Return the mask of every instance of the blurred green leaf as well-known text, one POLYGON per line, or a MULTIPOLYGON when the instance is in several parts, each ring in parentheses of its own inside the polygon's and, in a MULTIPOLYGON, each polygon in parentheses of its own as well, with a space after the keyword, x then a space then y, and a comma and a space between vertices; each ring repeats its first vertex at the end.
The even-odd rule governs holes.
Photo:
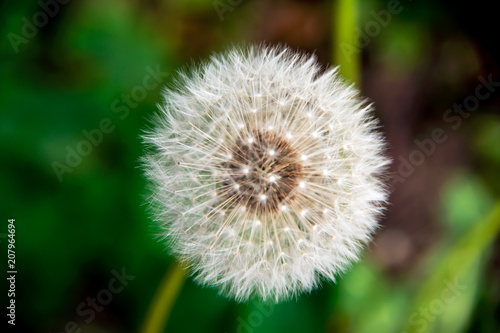
POLYGON ((434 271, 423 283, 416 297, 415 302, 408 315, 407 332, 437 332, 436 327, 437 323, 443 325, 450 323, 449 327, 440 327, 439 332, 457 332, 463 329, 472 307, 470 302, 474 297, 463 291, 467 289, 476 290, 479 263, 500 230, 500 202, 483 220, 479 221, 453 245, 448 252, 436 266, 434 271), (453 293, 458 299, 463 295, 465 299, 453 307, 461 313, 454 312, 455 321, 450 321, 449 317, 440 318, 445 310, 439 310, 439 308, 454 302, 456 298, 450 298, 453 293), (423 309, 430 312, 421 311, 423 309))

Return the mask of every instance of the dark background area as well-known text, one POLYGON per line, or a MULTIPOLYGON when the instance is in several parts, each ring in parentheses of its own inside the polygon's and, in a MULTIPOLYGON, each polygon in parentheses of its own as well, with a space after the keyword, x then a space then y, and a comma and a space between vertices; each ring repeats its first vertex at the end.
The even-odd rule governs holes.
MULTIPOLYGON (((323 66, 336 65, 333 49, 338 48, 333 31, 337 14, 332 1, 197 0, 175 1, 75 0, 66 2, 0 1, 0 72, 1 211, 0 248, 7 254, 7 219, 16 218, 16 328, 20 332, 62 332, 71 320, 84 332, 138 332, 154 295, 172 260, 163 244, 155 240, 154 227, 146 211, 147 185, 138 161, 143 152, 140 136, 161 100, 161 88, 171 83, 177 70, 208 59, 210 55, 242 42, 284 43, 303 52, 315 53, 323 66), (82 315, 77 308, 102 290, 123 270, 133 278, 99 311, 82 315)), ((352 56, 361 60, 361 77, 356 84, 373 103, 390 147, 392 196, 380 229, 361 261, 334 284, 327 283, 309 295, 268 308, 256 302, 238 304, 186 280, 170 314, 165 332, 500 332, 500 269, 499 214, 489 214, 500 200, 500 83, 497 11, 490 1, 400 1, 401 10, 382 23, 375 18, 388 9, 390 0, 358 0, 358 29, 368 37, 352 56), (378 22, 379 30, 368 35, 366 28, 378 22)), ((7 255, 2 258, 2 271, 7 271, 7 255)), ((3 277, 2 295, 8 288, 3 277)))

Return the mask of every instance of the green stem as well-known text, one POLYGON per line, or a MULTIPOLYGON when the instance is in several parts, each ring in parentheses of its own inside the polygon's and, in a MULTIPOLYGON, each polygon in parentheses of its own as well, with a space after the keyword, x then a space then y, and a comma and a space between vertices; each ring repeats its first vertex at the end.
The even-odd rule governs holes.
POLYGON ((140 332, 145 333, 156 333, 163 332, 174 304, 179 294, 185 280, 183 268, 175 262, 172 262, 157 291, 147 313, 140 332))
POLYGON ((332 21, 332 29, 333 47, 332 51, 334 64, 340 65, 340 72, 350 83, 359 82, 360 78, 360 60, 361 50, 357 47, 356 40, 356 32, 355 28, 358 20, 358 0, 336 0, 333 6, 332 21))

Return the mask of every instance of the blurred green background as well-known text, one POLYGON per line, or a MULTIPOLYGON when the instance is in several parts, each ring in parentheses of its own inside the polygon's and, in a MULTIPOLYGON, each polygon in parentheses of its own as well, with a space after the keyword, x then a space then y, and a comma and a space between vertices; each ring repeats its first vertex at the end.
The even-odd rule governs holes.
MULTIPOLYGON (((139 332, 151 303, 172 260, 163 245, 154 238, 154 227, 145 210, 146 183, 138 164, 143 148, 139 137, 160 102, 162 87, 170 84, 177 70, 198 62, 236 42, 286 43, 294 48, 315 54, 324 66, 341 63, 347 76, 355 79, 364 96, 373 101, 390 146, 392 199, 377 235, 360 262, 338 280, 296 300, 272 306, 258 303, 238 304, 217 295, 215 290, 198 287, 188 278, 183 285, 167 320, 166 332, 500 332, 500 212, 497 204, 500 200, 500 83, 497 12, 487 0, 462 3, 454 1, 345 1, 357 18, 353 27, 333 1, 196 0, 174 1, 93 0, 27 1, 0 1, 1 56, 0 109, 2 226, 0 233, 1 253, 7 253, 7 219, 16 218, 16 324, 14 332, 139 332), (92 308, 88 299, 103 298, 107 304, 92 308), (116 276, 125 272, 129 277, 121 289, 116 276), (351 44, 340 39, 354 37, 351 44)), ((8 289, 3 277, 2 294, 8 289)), ((3 322, 7 302, 2 303, 3 322)), ((6 272, 6 256, 1 269, 6 272)))

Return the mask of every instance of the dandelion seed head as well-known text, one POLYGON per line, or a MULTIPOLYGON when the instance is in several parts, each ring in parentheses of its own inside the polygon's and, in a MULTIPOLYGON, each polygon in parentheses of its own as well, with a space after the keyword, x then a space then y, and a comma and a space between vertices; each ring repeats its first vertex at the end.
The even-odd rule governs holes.
POLYGON ((346 85, 333 68, 323 73, 313 57, 299 55, 287 49, 251 47, 235 49, 213 58, 187 75, 181 75, 181 89, 164 91, 165 102, 156 120, 154 128, 143 136, 149 149, 144 159, 145 173, 152 183, 152 208, 163 237, 180 260, 186 263, 197 282, 218 288, 221 293, 241 302, 254 297, 277 302, 316 288, 322 279, 332 280, 355 260, 375 229, 387 195, 382 178, 389 162, 383 154, 385 145, 369 105, 359 98, 355 87, 346 85))

